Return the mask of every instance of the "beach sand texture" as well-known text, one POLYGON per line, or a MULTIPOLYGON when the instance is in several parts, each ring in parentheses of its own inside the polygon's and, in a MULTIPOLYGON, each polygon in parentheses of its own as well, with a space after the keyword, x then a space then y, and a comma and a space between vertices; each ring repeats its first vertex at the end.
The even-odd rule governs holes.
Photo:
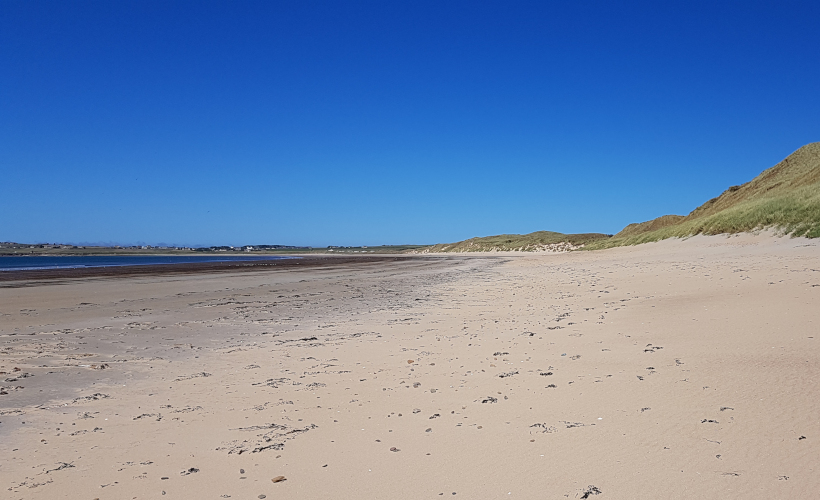
POLYGON ((820 250, 817 240, 777 238, 765 234, 698 237, 592 252, 528 255, 436 256, 280 270, 89 278, 19 287, 4 281, 0 296, 0 497, 11 499, 331 499, 513 498, 534 499, 817 498, 820 482, 820 250))

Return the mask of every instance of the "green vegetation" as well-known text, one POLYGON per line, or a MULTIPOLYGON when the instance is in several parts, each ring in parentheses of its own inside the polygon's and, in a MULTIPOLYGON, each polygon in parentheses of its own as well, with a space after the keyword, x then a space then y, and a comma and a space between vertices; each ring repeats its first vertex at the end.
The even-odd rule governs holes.
POLYGON ((673 237, 686 237, 698 234, 709 235, 755 231, 770 228, 790 236, 820 237, 820 143, 813 143, 802 147, 784 160, 743 185, 731 187, 719 196, 708 201, 686 216, 667 215, 651 221, 629 225, 611 239, 598 241, 588 245, 584 249, 597 249, 651 242, 673 237))
POLYGON ((616 238, 620 238, 634 236, 657 230, 677 224, 686 217, 677 215, 666 215, 650 221, 639 223, 633 223, 628 225, 620 232, 615 235, 616 238))
POLYGON ((540 231, 523 235, 511 234, 474 238, 451 244, 438 244, 415 251, 415 253, 442 252, 477 252, 500 251, 524 251, 551 250, 555 251, 566 250, 573 250, 593 242, 608 239, 609 235, 595 233, 583 234, 564 234, 556 232, 540 231))

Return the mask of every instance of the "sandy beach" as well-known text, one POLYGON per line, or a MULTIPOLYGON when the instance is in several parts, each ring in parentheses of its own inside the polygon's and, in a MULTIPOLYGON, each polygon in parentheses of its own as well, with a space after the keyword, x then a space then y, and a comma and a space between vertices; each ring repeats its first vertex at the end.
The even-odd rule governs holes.
POLYGON ((593 252, 420 256, 325 261, 319 265, 113 275, 21 277, 0 281, 0 497, 11 499, 338 499, 507 498, 536 499, 815 498, 820 487, 820 249, 817 240, 778 238, 767 234, 689 238, 593 252))

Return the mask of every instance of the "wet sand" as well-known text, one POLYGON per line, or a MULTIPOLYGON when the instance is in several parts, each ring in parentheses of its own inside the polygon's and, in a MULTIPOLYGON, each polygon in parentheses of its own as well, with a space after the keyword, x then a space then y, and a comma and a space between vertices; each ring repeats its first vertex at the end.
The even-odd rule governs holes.
POLYGON ((0 436, 0 484, 4 498, 232 498, 236 499, 353 498, 813 498, 820 487, 820 251, 817 241, 763 236, 701 237, 602 251, 561 254, 456 256, 337 261, 332 265, 107 276, 31 277, 0 283, 0 436))
POLYGON ((397 260, 407 257, 382 255, 353 257, 347 256, 307 255, 287 259, 253 260, 243 261, 238 259, 234 261, 185 263, 173 264, 93 267, 83 268, 62 268, 0 271, 0 287, 13 287, 34 286, 45 283, 53 283, 58 280, 72 280, 86 278, 149 276, 165 276, 175 274, 195 274, 225 272, 239 272, 269 270, 279 270, 283 268, 336 266, 355 263, 359 265, 367 263, 377 263, 397 260))

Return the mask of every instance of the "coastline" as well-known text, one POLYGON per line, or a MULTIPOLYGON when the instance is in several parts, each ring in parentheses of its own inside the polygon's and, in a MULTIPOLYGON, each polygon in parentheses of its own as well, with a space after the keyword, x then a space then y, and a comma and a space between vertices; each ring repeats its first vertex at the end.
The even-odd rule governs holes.
POLYGON ((242 269, 46 281, 28 287, 0 289, 0 369, 6 394, 0 397, 0 476, 10 498, 146 498, 166 494, 166 498, 435 498, 442 497, 650 498, 697 497, 809 498, 819 487, 820 427, 818 423, 820 379, 820 310, 820 253, 816 241, 745 235, 738 237, 701 237, 599 251, 543 254, 362 258, 269 270, 242 269))
POLYGON ((285 269, 297 266, 308 267, 374 263, 418 257, 414 256, 385 255, 373 256, 296 255, 283 257, 294 257, 295 258, 275 259, 241 260, 241 256, 234 261, 187 263, 108 266, 77 268, 62 268, 27 270, 9 270, 0 272, 0 287, 32 286, 39 283, 55 280, 71 280, 91 278, 119 278, 143 276, 177 275, 207 273, 265 271, 285 269))

